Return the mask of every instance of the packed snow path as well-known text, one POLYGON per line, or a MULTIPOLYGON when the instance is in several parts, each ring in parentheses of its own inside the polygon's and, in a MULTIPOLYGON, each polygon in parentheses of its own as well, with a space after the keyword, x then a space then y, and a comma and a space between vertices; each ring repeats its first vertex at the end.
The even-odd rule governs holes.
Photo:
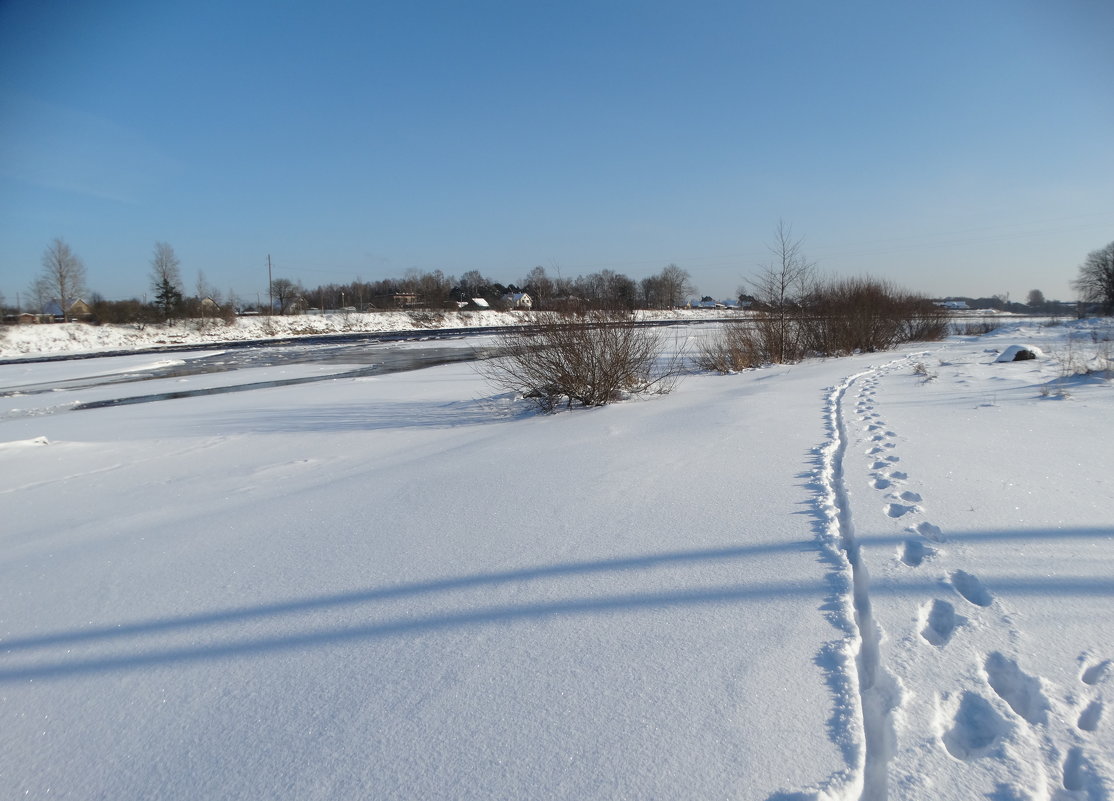
MULTIPOLYGON (((671 396, 549 417, 532 415, 511 397, 494 396, 467 367, 452 365, 409 374, 354 377, 121 407, 73 410, 114 390, 63 385, 81 374, 143 369, 137 358, 67 365, 0 367, 0 387, 57 380, 57 392, 4 396, 0 417, 0 494, 5 512, 0 547, 0 798, 623 798, 857 801, 911 799, 1098 801, 1111 798, 1114 734, 1109 719, 1114 633, 1112 394, 1108 380, 1064 369, 1102 347, 1101 329, 1025 329, 895 353, 771 368, 733 376, 691 375, 671 396), (1020 341, 1038 344, 1047 356, 1027 363, 994 364, 997 352, 1020 341)), ((175 391, 211 385, 217 378, 158 378, 175 391)), ((235 381, 272 381, 290 374, 275 368, 242 372, 235 381)))

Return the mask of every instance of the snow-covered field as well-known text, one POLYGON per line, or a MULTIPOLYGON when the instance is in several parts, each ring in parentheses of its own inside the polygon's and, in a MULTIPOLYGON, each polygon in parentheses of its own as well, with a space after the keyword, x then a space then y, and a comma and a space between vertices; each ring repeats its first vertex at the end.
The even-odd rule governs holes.
POLYGON ((158 354, 0 367, 0 558, 0 797, 103 799, 830 799, 1109 799, 1114 796, 1114 393, 1109 377, 1110 323, 1087 321, 1058 327, 1012 324, 991 335, 729 375, 691 374, 670 395, 546 417, 488 388, 467 364, 85 410, 78 403, 157 392, 342 374, 353 366, 330 362, 134 381, 166 359, 158 354), (997 353, 1016 343, 1041 349, 1036 360, 996 363, 997 353))
MULTIPOLYGON (((515 325, 531 319, 530 313, 514 311, 475 311, 453 312, 382 312, 235 318, 230 326, 216 319, 179 321, 176 325, 91 325, 80 323, 8 326, 0 327, 0 360, 62 354, 81 354, 214 344, 255 340, 338 334, 398 332, 515 325)), ((722 317, 736 312, 696 309, 680 309, 672 311, 640 311, 635 313, 639 319, 696 321, 722 317)))

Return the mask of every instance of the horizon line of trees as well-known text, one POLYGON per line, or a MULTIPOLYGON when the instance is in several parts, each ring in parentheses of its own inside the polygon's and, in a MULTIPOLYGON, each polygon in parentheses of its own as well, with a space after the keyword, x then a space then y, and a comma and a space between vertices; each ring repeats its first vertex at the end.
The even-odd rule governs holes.
POLYGON ((310 289, 284 276, 270 280, 268 301, 242 305, 231 291, 226 299, 199 270, 194 294, 187 295, 181 273, 181 264, 170 243, 155 242, 148 278, 151 297, 112 301, 89 291, 83 262, 63 239, 55 239, 43 254, 42 271, 26 292, 29 304, 41 313, 52 307, 68 322, 74 302, 85 299, 95 321, 115 323, 174 323, 177 319, 234 315, 245 310, 282 315, 313 310, 447 309, 482 298, 489 306, 498 308, 505 297, 523 293, 530 295, 532 309, 590 308, 609 311, 670 308, 684 305, 696 289, 688 272, 675 264, 666 265, 659 273, 637 281, 609 269, 570 279, 561 276, 551 277, 543 266, 535 266, 517 283, 501 284, 477 270, 466 271, 459 279, 438 269, 430 271, 410 269, 400 278, 322 284, 310 289))
POLYGON ((273 280, 271 287, 276 312, 286 313, 294 307, 328 309, 355 308, 359 310, 394 308, 436 309, 453 308, 480 298, 493 307, 498 307, 504 298, 524 293, 530 296, 533 309, 565 309, 571 306, 613 311, 682 306, 696 290, 687 271, 670 263, 655 275, 636 281, 623 274, 607 269, 572 279, 550 275, 543 266, 536 266, 517 282, 501 283, 476 270, 467 271, 458 278, 445 275, 442 270, 424 271, 411 268, 400 278, 322 284, 310 289, 283 278, 273 280))
MULTIPOLYGON (((271 281, 269 302, 243 306, 231 291, 225 299, 199 269, 193 295, 187 295, 181 275, 181 264, 170 244, 156 241, 150 261, 149 285, 153 299, 107 300, 98 293, 89 293, 84 263, 64 240, 56 237, 43 253, 41 272, 28 287, 28 301, 41 312, 54 305, 65 320, 71 319, 71 308, 78 299, 86 299, 95 319, 102 322, 172 322, 182 318, 228 316, 250 308, 262 313, 285 314, 313 308, 323 310, 367 310, 397 308, 440 310, 482 298, 489 306, 498 307, 505 296, 528 293, 534 310, 593 309, 611 312, 682 307, 697 291, 688 271, 671 262, 658 273, 638 281, 609 269, 571 278, 550 275, 543 266, 535 266, 517 282, 502 284, 473 269, 456 278, 437 270, 410 269, 400 278, 322 284, 310 289, 282 276, 271 281)), ((1088 254, 1072 284, 1081 300, 1108 315, 1114 313, 1114 242, 1088 254)), ((1008 295, 980 298, 950 297, 946 300, 965 300, 971 307, 1023 312, 1062 312, 1062 302, 1046 300, 1041 290, 1030 290, 1025 304, 1011 302, 1008 295)), ((791 239, 791 228, 779 222, 772 252, 793 260, 800 252, 784 253, 795 246, 799 252, 801 240, 791 239)), ((762 307, 763 297, 778 296, 778 287, 763 287, 767 292, 756 292, 752 282, 736 291, 740 301, 762 307)))

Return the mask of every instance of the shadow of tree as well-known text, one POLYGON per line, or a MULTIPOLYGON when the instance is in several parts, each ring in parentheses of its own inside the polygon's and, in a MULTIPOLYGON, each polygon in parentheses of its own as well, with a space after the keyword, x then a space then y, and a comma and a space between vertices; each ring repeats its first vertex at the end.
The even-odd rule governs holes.
MULTIPOLYGON (((360 626, 329 625, 270 636, 243 636, 242 627, 254 620, 367 605, 369 618, 375 614, 374 604, 408 597, 431 596, 459 589, 493 587, 500 584, 678 566, 752 558, 759 555, 791 551, 820 553, 816 542, 800 542, 671 552, 459 576, 180 616, 11 638, 3 643, 5 661, 34 650, 40 652, 31 664, 0 668, 0 683, 180 664, 373 640, 470 626, 506 624, 523 620, 668 608, 755 603, 779 598, 810 597, 830 604, 833 586, 821 576, 811 581, 756 581, 678 590, 577 597, 545 602, 490 605, 380 621, 360 626), (70 654, 71 647, 83 643, 136 642, 138 648, 162 634, 194 631, 208 643, 130 651, 85 657, 70 654), (228 640, 212 643, 211 638, 227 634, 228 640)), ((1114 596, 1114 578, 1014 577, 993 582, 995 592, 1018 595, 1114 596)), ((1111 538, 1111 529, 1079 529, 1054 532, 973 532, 955 535, 971 540, 1005 540, 1050 538, 1111 538)), ((925 592, 923 581, 908 580, 876 588, 879 593, 925 592)))

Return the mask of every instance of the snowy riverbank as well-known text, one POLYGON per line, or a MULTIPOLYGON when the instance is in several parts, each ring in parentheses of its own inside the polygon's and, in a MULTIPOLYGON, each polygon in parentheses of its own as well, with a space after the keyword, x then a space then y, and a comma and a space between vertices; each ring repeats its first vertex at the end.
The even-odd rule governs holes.
MULTIPOLYGON (((191 346, 206 347, 220 343, 334 334, 373 333, 518 325, 531 318, 529 313, 510 311, 463 311, 459 312, 404 312, 346 313, 266 317, 260 316, 238 317, 229 325, 215 319, 182 321, 172 326, 158 325, 91 325, 80 323, 10 326, 0 327, 0 360, 67 354, 107 353, 173 346, 191 346)), ((726 312, 710 310, 678 310, 655 312, 637 312, 638 319, 683 320, 699 321, 724 316, 726 312)))
MULTIPOLYGON (((1055 327, 1011 323, 994 334, 727 375, 690 374, 671 395, 542 417, 514 397, 494 393, 467 364, 352 378, 332 345, 329 361, 143 380, 162 361, 140 356, 0 366, 0 457, 5 511, 0 556, 0 798, 684 799, 969 801, 974 798, 1100 801, 1114 797, 1114 541, 1111 430, 1110 321, 1084 321, 1055 327), (80 402, 220 385, 241 391, 78 411, 80 402), (1000 364, 995 357, 1011 344, 1033 345, 1039 358, 1000 364), (316 375, 314 383, 260 388, 288 376, 316 375)), ((679 348, 711 329, 679 330, 679 348)))

